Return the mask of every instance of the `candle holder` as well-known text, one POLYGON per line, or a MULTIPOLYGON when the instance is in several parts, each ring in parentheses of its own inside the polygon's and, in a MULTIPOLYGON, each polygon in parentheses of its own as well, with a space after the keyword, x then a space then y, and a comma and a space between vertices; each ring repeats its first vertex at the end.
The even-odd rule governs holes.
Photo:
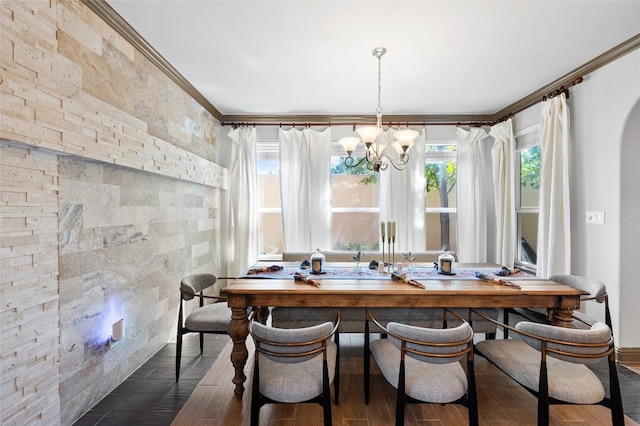
MULTIPOLYGON (((396 237, 394 236, 391 238, 392 242, 392 258, 391 265, 395 265, 395 241, 396 237)), ((392 267, 393 269, 393 266, 392 267)))
POLYGON ((390 273, 392 272, 391 259, 391 236, 390 236, 387 237, 388 252, 389 261, 385 264, 389 267, 388 272, 390 273))
POLYGON ((384 272, 385 268, 385 236, 383 233, 382 238, 382 269, 384 272))

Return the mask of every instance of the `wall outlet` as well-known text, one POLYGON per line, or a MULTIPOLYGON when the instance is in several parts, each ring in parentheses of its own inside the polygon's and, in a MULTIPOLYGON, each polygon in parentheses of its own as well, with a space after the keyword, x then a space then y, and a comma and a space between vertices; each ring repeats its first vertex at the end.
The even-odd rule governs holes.
POLYGON ((604 212, 600 211, 587 211, 586 214, 586 223, 589 224, 604 224, 604 212))

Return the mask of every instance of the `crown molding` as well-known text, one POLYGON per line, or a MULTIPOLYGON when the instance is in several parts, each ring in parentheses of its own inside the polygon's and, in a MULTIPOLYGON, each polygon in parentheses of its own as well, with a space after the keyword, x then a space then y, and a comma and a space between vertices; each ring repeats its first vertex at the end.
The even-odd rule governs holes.
MULTIPOLYGON (((292 123, 300 125, 309 124, 350 124, 369 123, 375 120, 375 116, 325 115, 270 115, 266 114, 244 115, 223 115, 132 27, 104 0, 81 0, 88 7, 138 50, 180 87, 218 120, 224 123, 279 124, 292 123)), ((633 51, 640 48, 640 33, 593 59, 508 106, 492 114, 464 115, 457 114, 447 115, 384 115, 385 124, 440 125, 483 124, 494 123, 523 110, 539 102, 545 97, 558 90, 562 91, 582 81, 583 77, 633 51)))
POLYGON ((102 19, 114 30, 131 44, 190 96, 217 119, 220 120, 222 114, 181 74, 132 27, 104 0, 83 0, 81 1, 102 19))
POLYGON ((495 119, 519 112, 541 101, 546 96, 556 90, 568 89, 573 84, 581 82, 583 77, 616 60, 640 47, 640 33, 632 37, 568 73, 553 81, 521 99, 497 112, 495 115, 495 119))

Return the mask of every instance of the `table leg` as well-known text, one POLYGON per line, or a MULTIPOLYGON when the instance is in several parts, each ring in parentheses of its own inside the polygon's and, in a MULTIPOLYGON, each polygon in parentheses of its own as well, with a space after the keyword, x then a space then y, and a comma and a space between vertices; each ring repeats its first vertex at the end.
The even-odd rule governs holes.
POLYGON ((235 370, 235 374, 232 381, 235 385, 234 395, 238 401, 242 400, 244 389, 244 384, 246 377, 244 373, 244 369, 248 356, 248 351, 246 345, 246 339, 249 333, 249 325, 246 307, 232 307, 232 315, 229 327, 229 335, 233 342, 233 349, 231 355, 231 361, 235 370))
POLYGON ((551 318, 553 324, 565 327, 571 326, 569 325, 574 321, 573 315, 573 309, 552 309, 552 313, 551 318))

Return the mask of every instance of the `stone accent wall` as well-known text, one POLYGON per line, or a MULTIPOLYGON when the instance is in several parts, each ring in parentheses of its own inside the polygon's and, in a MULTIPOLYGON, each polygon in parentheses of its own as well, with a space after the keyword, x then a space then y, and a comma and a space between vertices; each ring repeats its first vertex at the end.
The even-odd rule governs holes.
POLYGON ((227 171, 216 164, 215 146, 219 122, 78 0, 0 1, 0 238, 0 373, 0 424, 72 424, 175 334, 179 277, 195 271, 216 271, 219 254, 219 217, 221 192, 228 188, 227 171), (126 338, 114 348, 107 344, 112 320, 125 317, 126 338))
POLYGON ((1 382, 0 425, 20 425, 40 422, 54 424, 60 419, 59 388, 59 366, 60 360, 59 333, 58 254, 58 157, 54 154, 2 144, 0 148, 0 201, 0 370, 1 382))
MULTIPOLYGON (((71 158, 61 157, 59 170, 60 276, 60 386, 61 412, 75 420, 95 404, 175 336, 180 278, 192 273, 216 271, 220 223, 219 216, 220 189, 140 172, 120 167, 71 158), (112 348, 109 342, 112 324, 120 318, 125 318, 125 338, 112 348)), ((168 365, 166 377, 174 377, 174 368, 168 365)))

